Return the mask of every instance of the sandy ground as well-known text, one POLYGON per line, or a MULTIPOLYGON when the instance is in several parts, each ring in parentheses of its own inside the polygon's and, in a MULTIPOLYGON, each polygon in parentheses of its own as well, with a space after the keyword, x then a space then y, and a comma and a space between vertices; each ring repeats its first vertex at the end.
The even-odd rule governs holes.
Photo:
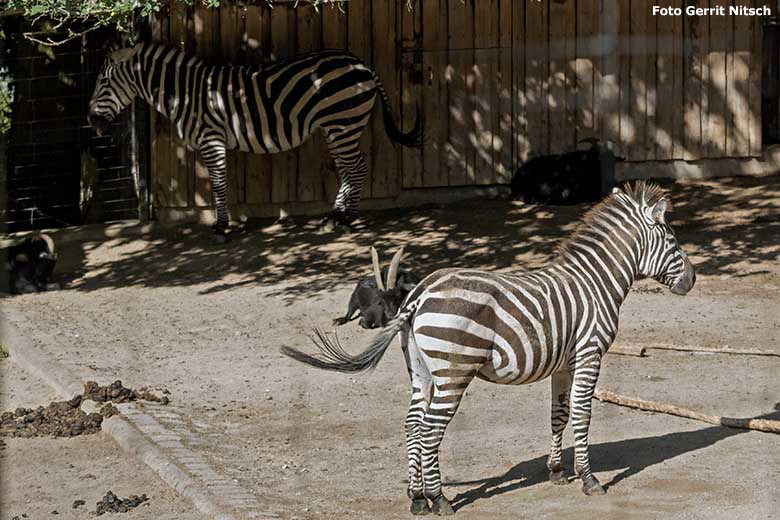
MULTIPOLYGON (((23 312, 37 324, 29 337, 85 379, 167 389, 200 440, 194 446, 213 466, 259 496, 266 509, 286 518, 408 518, 403 426, 410 390, 399 348, 391 349, 374 373, 352 376, 310 370, 278 354, 279 346, 307 347, 311 327, 332 328, 331 320, 342 313, 357 277, 370 273, 368 247, 375 243, 386 258, 402 243, 410 253, 408 265, 422 275, 442 266, 464 266, 509 271, 541 266, 554 254, 556 241, 571 231, 584 208, 542 208, 497 199, 410 210, 368 213, 359 231, 337 236, 315 233, 315 221, 298 219, 292 228, 255 222, 224 247, 212 244, 206 229, 182 228, 141 237, 65 244, 59 269, 66 290, 5 299, 2 303, 23 312)), ((604 497, 584 497, 577 482, 561 488, 547 483, 544 463, 549 445, 549 387, 546 381, 518 388, 493 385, 475 381, 445 437, 441 458, 446 491, 462 518, 658 518, 773 518, 780 504, 777 482, 780 436, 729 429, 595 402, 591 433, 591 465, 608 492, 604 497)), ((619 342, 644 345, 659 343, 778 350, 780 276, 780 175, 761 179, 739 178, 669 185, 675 210, 670 216, 680 242, 697 268, 698 284, 687 297, 676 297, 649 281, 639 282, 622 309, 619 342)), ((627 395, 669 402, 724 416, 778 418, 780 358, 652 352, 649 358, 606 357, 599 386, 627 395)), ((342 343, 351 351, 361 350, 372 334, 353 323, 338 328, 342 343)), ((39 472, 61 463, 54 459, 34 465, 39 472)), ((146 492, 112 485, 115 492, 146 492)), ((564 455, 571 473, 571 448, 564 455)), ((67 472, 48 481, 73 478, 67 472)), ((12 492, 14 503, 26 503, 12 492)))
MULTIPOLYGON (((29 519, 51 518, 70 519, 85 518, 109 489, 122 498, 132 495, 146 494, 150 500, 122 517, 129 519, 148 518, 194 520, 206 519, 191 512, 191 504, 177 495, 144 465, 126 456, 111 438, 104 433, 69 438, 1 438, 6 445, 0 452, 0 519, 5 520, 26 514, 29 519), (74 500, 85 500, 85 505, 73 508, 74 500)), ((33 408, 59 399, 49 388, 14 364, 10 359, 0 360, 0 400, 4 411, 18 407, 33 408)))

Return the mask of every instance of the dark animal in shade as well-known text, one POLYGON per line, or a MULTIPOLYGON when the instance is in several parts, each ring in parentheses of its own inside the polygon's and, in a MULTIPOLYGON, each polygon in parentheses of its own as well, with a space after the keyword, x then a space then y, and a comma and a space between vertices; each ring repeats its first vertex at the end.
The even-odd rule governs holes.
POLYGON ((16 294, 46 291, 60 288, 59 284, 53 282, 52 276, 56 264, 57 258, 54 242, 49 235, 41 234, 29 237, 20 243, 8 249, 8 259, 6 265, 10 278, 10 286, 11 292, 16 294))
POLYGON ((586 150, 578 150, 558 155, 547 155, 535 157, 529 160, 518 169, 512 180, 512 193, 514 197, 521 198, 527 203, 537 203, 557 205, 570 205, 598 201, 613 187, 615 176, 615 163, 617 159, 611 151, 595 139, 584 139, 579 143, 588 143, 592 146, 586 150))
POLYGON ((408 294, 419 282, 419 278, 410 271, 399 266, 403 253, 403 248, 398 249, 391 262, 390 266, 380 271, 377 250, 372 246, 371 251, 374 276, 361 279, 355 288, 350 298, 346 315, 334 320, 334 325, 342 325, 354 319, 355 313, 359 311, 360 320, 359 325, 366 329, 371 329, 384 326, 396 313, 401 303, 408 294))

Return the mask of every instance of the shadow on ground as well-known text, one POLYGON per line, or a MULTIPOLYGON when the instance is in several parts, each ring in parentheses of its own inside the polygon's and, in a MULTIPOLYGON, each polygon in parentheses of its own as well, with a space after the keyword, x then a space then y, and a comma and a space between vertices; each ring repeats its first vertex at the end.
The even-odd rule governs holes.
MULTIPOLYGON (((624 440, 590 445, 590 460, 594 472, 604 472, 622 470, 610 480, 601 484, 607 489, 639 473, 649 467, 666 461, 683 454, 705 448, 727 438, 749 432, 750 430, 714 426, 694 431, 676 432, 657 436, 628 439, 624 440)), ((505 473, 495 477, 473 481, 459 482, 447 482, 449 486, 477 485, 471 489, 457 494, 452 501, 453 507, 457 510, 476 502, 519 489, 548 482, 548 471, 546 465, 547 455, 517 464, 505 473)), ((565 466, 570 474, 573 466, 573 448, 564 449, 563 458, 565 466)), ((780 419, 780 412, 776 411, 761 416, 756 419, 780 419)), ((774 408, 780 410, 780 402, 774 408)), ((575 481, 572 485, 579 485, 579 481, 575 481)))
MULTIPOLYGON (((370 273, 368 247, 376 244, 386 260, 399 245, 407 245, 408 265, 423 275, 445 266, 511 270, 538 267, 554 256, 558 241, 572 231, 586 207, 543 207, 506 200, 472 200, 449 205, 364 213, 356 231, 346 234, 318 234, 315 218, 298 219, 292 227, 273 226, 271 221, 249 222, 244 231, 226 245, 215 244, 207 227, 179 227, 144 236, 113 239, 110 243, 113 254, 92 254, 96 249, 109 247, 101 242, 71 243, 64 250, 71 267, 61 275, 70 290, 91 291, 96 289, 134 286, 161 287, 205 284, 201 292, 210 293, 247 285, 269 286, 277 283, 288 300, 309 297, 370 273)), ((699 274, 744 275, 746 265, 778 261, 780 251, 780 174, 760 178, 737 177, 691 183, 659 181, 670 192, 673 205, 671 220, 680 241, 695 263, 699 274)))

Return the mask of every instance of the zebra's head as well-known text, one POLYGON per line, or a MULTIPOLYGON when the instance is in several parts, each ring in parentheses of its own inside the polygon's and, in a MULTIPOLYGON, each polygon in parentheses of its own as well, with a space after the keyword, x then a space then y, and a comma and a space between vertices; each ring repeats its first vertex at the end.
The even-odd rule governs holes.
POLYGON ((89 124, 99 136, 104 133, 122 110, 129 105, 136 94, 132 77, 132 58, 140 51, 141 44, 130 47, 119 48, 113 45, 109 50, 99 73, 95 89, 89 103, 89 107, 87 119, 89 124))
POLYGON ((679 245, 672 229, 665 219, 666 212, 669 207, 669 202, 665 195, 657 186, 639 181, 632 187, 628 187, 627 191, 635 203, 643 245, 639 260, 639 275, 650 277, 669 288, 673 294, 684 295, 690 291, 696 280, 695 270, 687 256, 679 245))

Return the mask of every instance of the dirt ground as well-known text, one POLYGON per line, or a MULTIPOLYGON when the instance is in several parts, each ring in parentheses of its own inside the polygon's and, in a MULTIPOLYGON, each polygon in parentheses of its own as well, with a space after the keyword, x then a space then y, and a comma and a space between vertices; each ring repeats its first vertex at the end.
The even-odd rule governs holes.
MULTIPOLYGON (((96 503, 110 490, 122 498, 146 493, 150 500, 124 516, 127 520, 145 518, 200 520, 206 518, 191 512, 192 507, 188 500, 182 499, 143 464, 127 456, 107 434, 101 433, 70 438, 0 438, 6 445, 0 451, 0 519, 7 520, 26 514, 30 520, 44 518, 76 519, 89 517, 88 512, 95 510, 96 503), (73 508, 75 500, 83 500, 86 504, 73 508)), ((9 360, 0 360, 0 400, 3 410, 12 410, 18 407, 34 408, 59 399, 50 389, 9 360)))
MULTIPOLYGON (((198 438, 190 445, 220 471, 255 493, 265 508, 285 518, 408 518, 403 422, 410 392, 400 349, 392 348, 373 373, 353 376, 310 370, 280 355, 279 346, 307 347, 310 328, 332 329, 331 320, 342 314, 357 277, 370 273, 368 246, 376 244, 386 261, 396 247, 406 244, 409 266, 422 275, 441 267, 462 266, 511 271, 541 266, 554 255, 556 242, 572 230, 584 208, 544 208, 501 199, 366 214, 359 231, 336 236, 316 233, 316 220, 297 219, 293 228, 254 221, 228 245, 213 245, 207 229, 185 227, 144 236, 64 244, 59 271, 65 290, 3 299, 2 304, 26 314, 30 338, 83 378, 105 384, 120 378, 127 386, 166 389, 198 438)), ((774 518, 780 505, 776 474, 780 463, 780 436, 718 427, 664 415, 644 413, 595 402, 590 436, 592 469, 607 489, 606 497, 585 497, 578 481, 562 488, 546 483, 545 460, 549 445, 549 382, 509 388, 477 381, 472 385, 444 440, 441 459, 446 491, 462 519, 567 518, 774 518)), ((762 178, 734 178, 703 182, 667 183, 674 207, 669 219, 697 270, 697 286, 683 299, 646 280, 638 283, 622 309, 619 342, 643 345, 658 343, 776 350, 780 323, 780 175, 762 178)), ((729 416, 778 418, 780 358, 675 353, 652 350, 646 359, 608 355, 600 379, 600 387, 631 396, 674 403, 706 412, 729 416)), ((354 322, 339 328, 341 342, 352 352, 362 349, 374 332, 360 330, 354 322)), ((36 471, 53 471, 68 462, 37 458, 36 471)), ((112 484, 115 493, 150 492, 112 484)), ((61 468, 48 482, 74 478, 61 468)), ((571 447, 563 457, 571 473, 571 447)))

